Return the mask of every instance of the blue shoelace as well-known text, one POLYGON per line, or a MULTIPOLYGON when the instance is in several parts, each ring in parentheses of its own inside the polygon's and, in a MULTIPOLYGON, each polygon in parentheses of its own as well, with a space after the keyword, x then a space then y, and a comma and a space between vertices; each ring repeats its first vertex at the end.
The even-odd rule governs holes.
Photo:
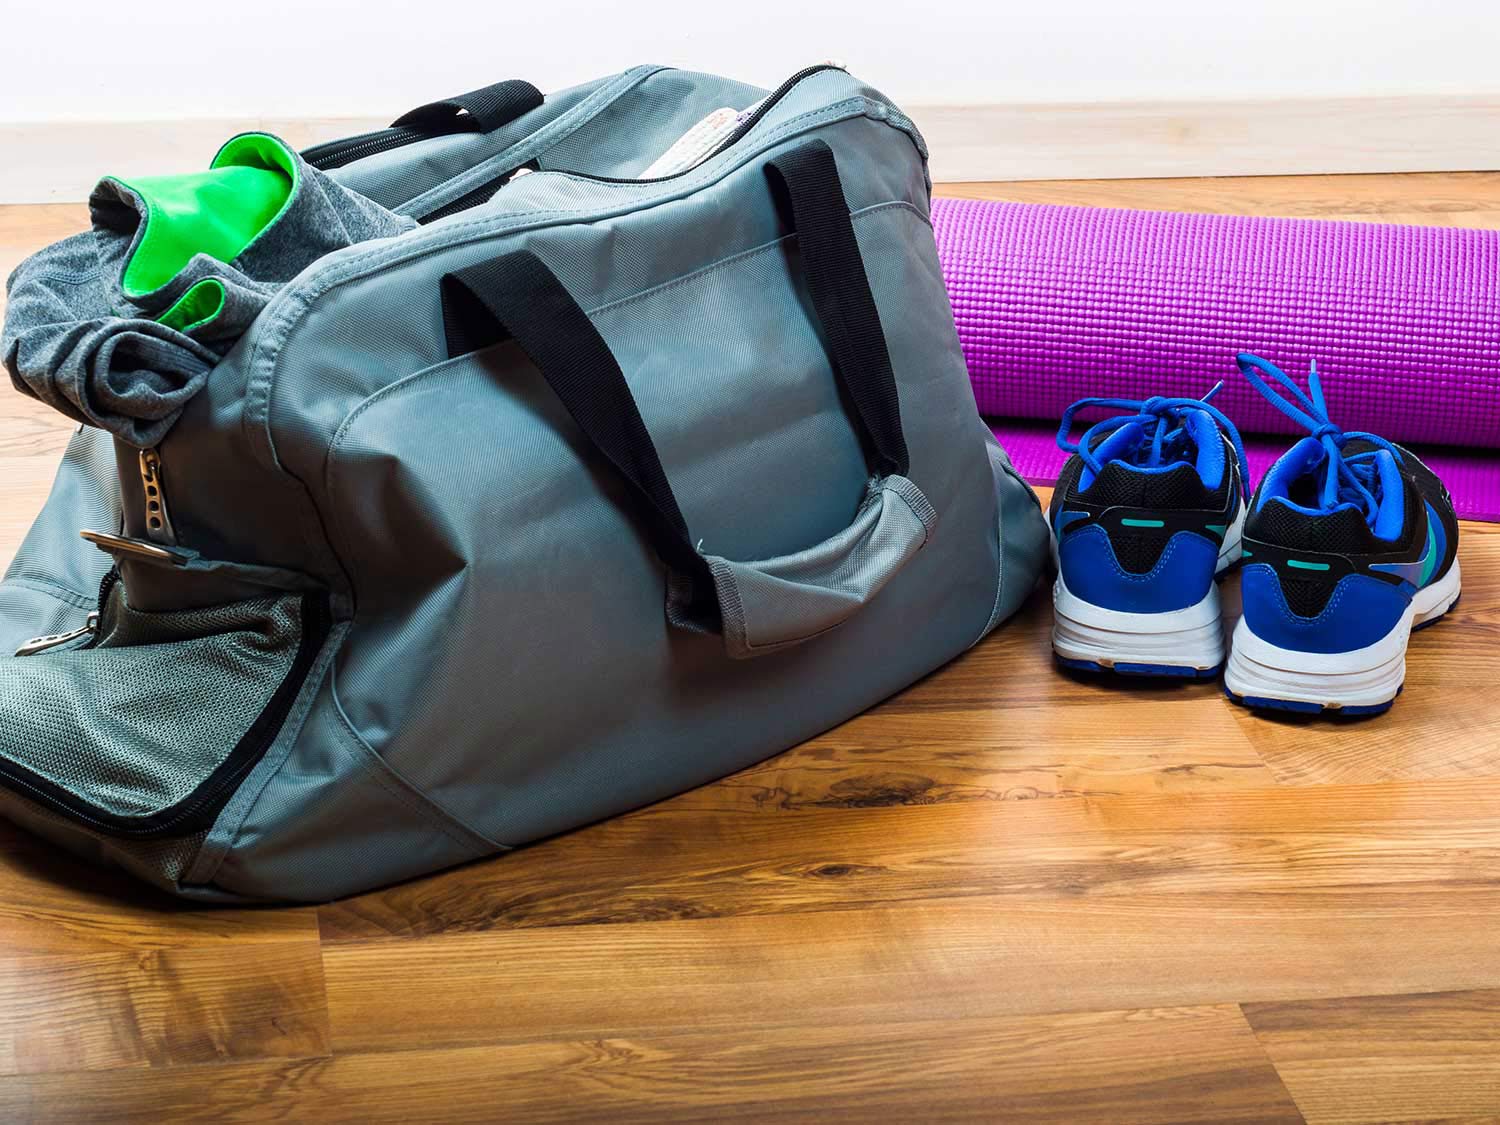
POLYGON ((1402 460, 1401 453, 1392 443, 1374 434, 1360 431, 1345 431, 1331 422, 1314 361, 1310 366, 1308 381, 1311 397, 1275 364, 1249 353, 1241 353, 1236 357, 1239 369, 1262 396, 1286 416, 1308 430, 1323 445, 1326 463, 1320 498, 1321 509, 1328 512, 1344 502, 1359 507, 1367 522, 1374 523, 1381 504, 1374 491, 1379 479, 1375 459, 1379 449, 1388 450, 1399 464, 1402 460), (1344 458, 1343 449, 1350 440, 1364 440, 1378 448, 1344 458), (1272 378, 1291 395, 1289 399, 1269 384, 1263 376, 1272 378))
POLYGON ((1072 404, 1063 412, 1057 436, 1057 445, 1066 452, 1077 452, 1085 464, 1096 476, 1104 470, 1095 452, 1103 438, 1123 426, 1138 424, 1151 432, 1150 445, 1140 467, 1154 468, 1166 465, 1169 452, 1176 461, 1177 445, 1184 437, 1183 417, 1190 412, 1207 413, 1231 440, 1238 462, 1242 495, 1248 496, 1249 473, 1245 451, 1237 429, 1229 419, 1208 401, 1224 386, 1221 380, 1202 399, 1153 397, 1141 401, 1111 398, 1084 398, 1072 404), (1076 412, 1092 407, 1130 412, 1104 419, 1087 429, 1076 444, 1068 438, 1076 412))

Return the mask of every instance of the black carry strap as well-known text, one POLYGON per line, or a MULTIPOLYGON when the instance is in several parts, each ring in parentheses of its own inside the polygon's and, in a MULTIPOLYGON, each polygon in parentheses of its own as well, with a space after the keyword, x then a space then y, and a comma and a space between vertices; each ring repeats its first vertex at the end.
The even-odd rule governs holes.
POLYGON ((768 162, 766 171, 783 217, 797 234, 809 295, 825 335, 835 377, 853 405, 867 463, 874 475, 907 474, 909 459, 900 417, 899 399, 886 340, 864 266, 833 152, 825 142, 812 140, 768 162))
MULTIPOLYGON (((472 352, 511 336, 529 357, 585 436, 624 478, 653 547, 675 580, 668 603, 675 624, 717 632, 719 615, 713 580, 705 558, 694 546, 679 505, 619 364, 586 314, 547 266, 530 251, 518 251, 443 276, 441 286, 444 329, 449 357, 472 352)), ((786 195, 815 312, 821 323, 837 379, 854 408, 853 418, 872 474, 906 474, 908 461, 895 382, 886 343, 831 150, 821 141, 812 141, 768 163, 768 174, 786 195)))
POLYGON ((521 80, 507 80, 474 91, 420 106, 404 114, 391 124, 393 128, 404 127, 438 135, 462 132, 489 133, 543 104, 543 95, 534 85, 521 80))
POLYGON ((442 277, 443 324, 450 356, 463 354, 510 336, 517 342, 563 404, 578 427, 624 479, 655 551, 669 570, 691 582, 691 590, 682 591, 687 619, 710 632, 718 622, 712 580, 705 558, 693 548, 685 521, 653 443, 617 361, 589 318, 547 266, 530 251, 518 251, 442 277))

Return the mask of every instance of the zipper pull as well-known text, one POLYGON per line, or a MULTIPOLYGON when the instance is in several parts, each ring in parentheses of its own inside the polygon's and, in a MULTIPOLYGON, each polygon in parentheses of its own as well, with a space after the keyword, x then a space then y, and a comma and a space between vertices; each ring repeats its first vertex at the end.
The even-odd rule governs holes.
POLYGON ((15 652, 16 657, 31 656, 96 633, 99 625, 99 612, 91 611, 88 615, 85 624, 81 627, 65 633, 40 636, 24 642, 15 652))
POLYGON ((169 511, 162 476, 162 462, 158 451, 155 447, 141 450, 139 457, 139 469, 144 494, 147 538, 158 544, 175 545, 176 538, 169 511))

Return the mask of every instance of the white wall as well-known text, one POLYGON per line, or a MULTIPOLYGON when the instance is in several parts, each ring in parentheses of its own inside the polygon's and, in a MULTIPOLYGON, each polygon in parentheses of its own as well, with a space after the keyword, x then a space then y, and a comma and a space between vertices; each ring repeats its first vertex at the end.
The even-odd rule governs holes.
POLYGON ((0 203, 81 201, 103 172, 124 176, 198 169, 226 136, 245 127, 274 131, 298 146, 379 126, 416 104, 519 76, 548 91, 647 62, 714 71, 770 87, 809 62, 835 56, 914 115, 931 145, 936 180, 977 180, 1485 169, 1500 167, 1499 0, 915 0, 831 4, 808 0, 691 0, 603 4, 572 0, 462 2, 268 0, 4 0, 0 14, 0 203))
POLYGON ((902 104, 1052 102, 1472 93, 1500 91, 1500 3, 1494 0, 1069 0, 826 3, 767 0, 588 3, 577 0, 448 3, 377 0, 322 5, 312 0, 8 0, 0 27, 0 122, 206 118, 389 117, 417 103, 507 77, 526 77, 546 91, 646 61, 707 69, 770 85, 805 63, 833 55, 902 104))

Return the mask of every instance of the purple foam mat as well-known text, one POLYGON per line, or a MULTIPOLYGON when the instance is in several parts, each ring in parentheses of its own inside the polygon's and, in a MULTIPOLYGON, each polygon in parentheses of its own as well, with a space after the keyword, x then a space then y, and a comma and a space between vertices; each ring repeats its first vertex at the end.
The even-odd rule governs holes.
MULTIPOLYGON (((1448 486, 1460 519, 1500 522, 1500 451, 1421 446, 1412 449, 1448 486)), ((991 421, 991 428, 1004 446, 1018 472, 1032 484, 1053 484, 1067 455, 1055 443, 1056 427, 1035 421, 1019 420, 991 421)), ((1245 441, 1252 482, 1257 480, 1289 446, 1288 438, 1250 437, 1245 441)))
MULTIPOLYGON (((1235 371, 1233 356, 1243 349, 1265 356, 1300 378, 1316 357, 1333 419, 1345 428, 1369 430, 1416 446, 1500 447, 1500 232, 1305 220, 1148 212, 1063 206, 939 199, 933 201, 933 227, 980 412, 992 417, 1054 421, 1069 403, 1084 396, 1201 395, 1222 378, 1226 385, 1214 401, 1248 434, 1294 434, 1297 428, 1261 398, 1235 371)), ((1500 484, 1478 455, 1435 453, 1433 466, 1451 465, 1448 485, 1467 512, 1500 512, 1500 484)))

